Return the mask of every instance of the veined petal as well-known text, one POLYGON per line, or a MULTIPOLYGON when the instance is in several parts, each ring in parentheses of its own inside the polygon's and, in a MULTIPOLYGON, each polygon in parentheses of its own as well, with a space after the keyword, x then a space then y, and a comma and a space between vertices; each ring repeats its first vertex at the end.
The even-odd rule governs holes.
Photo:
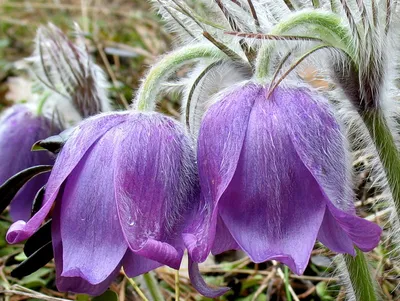
POLYGON ((60 202, 60 212, 59 219, 63 257, 63 269, 61 273, 61 277, 79 277, 94 285, 101 283, 109 277, 119 265, 128 247, 123 235, 119 221, 115 202, 113 176, 116 167, 115 162, 116 154, 114 146, 119 144, 118 128, 123 125, 117 125, 102 136, 86 153, 65 181, 63 191, 59 193, 60 202))
POLYGON ((199 175, 202 194, 198 208, 199 216, 187 230, 184 236, 185 243, 194 261, 199 262, 204 261, 210 252, 214 238, 218 213, 216 209, 221 196, 231 181, 236 169, 243 144, 250 114, 256 97, 264 93, 264 91, 261 87, 254 85, 247 85, 228 94, 219 101, 210 107, 203 120, 201 126, 198 141, 198 159, 199 175))
POLYGON ((280 110, 285 118, 285 123, 292 142, 298 155, 319 184, 324 195, 324 199, 329 209, 325 216, 319 236, 322 242, 333 250, 344 251, 350 254, 354 254, 354 250, 349 246, 349 239, 363 251, 371 251, 379 242, 381 231, 380 227, 355 215, 352 192, 348 184, 349 178, 349 172, 347 166, 350 166, 346 153, 346 142, 338 124, 328 106, 320 97, 315 95, 311 96, 310 91, 303 89, 290 90, 276 89, 272 98, 277 101, 280 110), (335 229, 335 235, 327 231, 335 229), (343 230, 338 229, 339 225, 343 230))
POLYGON ((248 85, 229 94, 212 106, 207 112, 202 122, 198 142, 198 160, 200 181, 203 195, 205 199, 217 202, 231 181, 237 165, 245 136, 248 123, 255 98, 263 94, 264 90, 256 85, 248 85))
POLYGON ((185 210, 191 206, 190 201, 194 183, 191 177, 195 175, 195 162, 191 143, 180 124, 170 118, 157 113, 132 113, 126 126, 117 135, 123 137, 117 148, 115 176, 115 182, 116 202, 120 221, 123 232, 130 249, 137 254, 167 265, 173 268, 179 268, 180 263, 183 253, 181 238, 182 217, 185 210))
POLYGON ((76 128, 66 143, 58 156, 48 182, 45 196, 42 207, 27 223, 19 221, 17 226, 12 225, 8 231, 7 236, 7 241, 12 244, 17 243, 26 239, 32 235, 36 231, 48 214, 52 206, 61 186, 67 177, 80 161, 94 142, 111 128, 125 120, 125 114, 104 114, 88 119, 76 128))
POLYGON ((347 166, 351 166, 346 153, 346 142, 339 125, 332 113, 328 105, 320 96, 311 94, 307 89, 291 89, 279 88, 274 91, 272 98, 277 104, 283 118, 282 121, 286 126, 289 136, 299 157, 312 174, 323 190, 331 202, 340 207, 353 212, 352 194, 351 187, 348 186, 350 173, 347 166))
POLYGON ((68 292, 81 293, 88 294, 94 296, 99 295, 106 291, 112 282, 117 276, 120 270, 121 264, 118 265, 115 269, 105 280, 100 283, 94 285, 88 282, 85 278, 77 277, 65 277, 61 276, 63 269, 63 247, 61 238, 60 223, 59 214, 60 216, 60 206, 56 205, 54 212, 55 216, 52 223, 52 234, 53 248, 55 260, 56 272, 56 281, 57 289, 62 292, 68 292))
POLYGON ((230 232, 240 246, 254 262, 261 262, 274 259, 287 264, 296 274, 302 274, 306 267, 318 233, 324 214, 326 206, 323 195, 318 184, 298 156, 288 136, 283 118, 280 113, 274 100, 267 100, 264 94, 260 94, 257 98, 250 116, 249 122, 238 165, 232 180, 222 197, 218 206, 220 214, 230 232))

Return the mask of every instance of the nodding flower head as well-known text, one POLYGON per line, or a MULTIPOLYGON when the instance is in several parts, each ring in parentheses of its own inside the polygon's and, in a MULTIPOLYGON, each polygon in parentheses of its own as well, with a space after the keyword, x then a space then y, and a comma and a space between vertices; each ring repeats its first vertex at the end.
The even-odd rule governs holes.
POLYGON ((116 276, 122 265, 128 276, 133 277, 149 271, 162 265, 167 265, 175 269, 179 268, 184 248, 182 237, 183 224, 198 191, 197 176, 192 142, 181 125, 172 119, 157 113, 125 112, 99 115, 88 119, 75 129, 60 152, 49 179, 42 208, 27 223, 20 221, 12 225, 7 235, 7 240, 11 243, 17 243, 31 236, 40 226, 55 202, 52 224, 52 237, 57 276, 57 286, 60 291, 68 291, 97 295, 105 291, 116 276))
MULTIPOLYGON (((34 143, 49 136, 57 134, 60 132, 59 126, 46 117, 37 115, 32 111, 30 107, 23 105, 15 105, 4 112, 0 120, 0 146, 2 159, 0 163, 0 186, 9 178, 15 174, 27 168, 37 165, 50 165, 54 163, 54 159, 49 152, 32 152, 31 149, 34 143)), ((48 174, 43 174, 36 177, 23 186, 12 202, 10 213, 13 220, 28 220, 31 213, 32 203, 38 190, 47 183, 48 174)))
POLYGON ((354 245, 364 251, 370 251, 379 243, 381 228, 355 215, 348 168, 345 138, 326 101, 306 88, 298 87, 276 87, 272 93, 265 87, 254 84, 247 84, 228 93, 210 108, 203 119, 198 140, 198 165, 203 204, 196 219, 184 234, 190 257, 196 262, 204 261, 210 251, 215 254, 231 249, 242 249, 255 263, 276 260, 286 264, 297 274, 302 274, 307 266, 314 244, 317 239, 333 251, 355 255, 354 245))

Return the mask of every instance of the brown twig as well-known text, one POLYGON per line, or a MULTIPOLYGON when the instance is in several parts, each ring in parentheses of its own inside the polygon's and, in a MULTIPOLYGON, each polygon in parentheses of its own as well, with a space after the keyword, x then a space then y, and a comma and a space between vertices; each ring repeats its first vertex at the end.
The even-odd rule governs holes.
POLYGON ((253 301, 257 300, 258 296, 261 295, 264 290, 268 288, 270 280, 275 276, 276 270, 274 269, 263 281, 260 286, 255 293, 251 301, 253 301))

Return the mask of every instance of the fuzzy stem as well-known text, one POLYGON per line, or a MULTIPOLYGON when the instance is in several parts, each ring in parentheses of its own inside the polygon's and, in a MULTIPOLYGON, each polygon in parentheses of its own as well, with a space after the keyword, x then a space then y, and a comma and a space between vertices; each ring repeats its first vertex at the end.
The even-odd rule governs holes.
POLYGON ((367 261, 363 252, 356 248, 356 256, 354 257, 348 254, 344 255, 344 260, 348 271, 351 284, 355 294, 355 301, 377 301, 376 294, 374 287, 374 283, 370 273, 367 261))
POLYGON ((149 291, 154 301, 163 301, 165 300, 158 286, 158 284, 154 276, 151 272, 148 272, 143 275, 144 280, 149 291))
POLYGON ((184 64, 196 59, 203 58, 208 58, 212 59, 223 55, 214 45, 208 44, 199 45, 183 47, 167 55, 163 58, 154 66, 151 69, 138 91, 136 103, 136 109, 149 111, 155 108, 157 99, 157 95, 161 88, 162 82, 168 78, 172 74, 176 71, 184 64))
POLYGON ((37 110, 36 112, 38 116, 42 115, 43 111, 44 104, 45 104, 50 95, 50 93, 45 93, 45 94, 40 100, 38 105, 37 110))
POLYGON ((362 117, 372 139, 378 152, 379 157, 385 172, 394 203, 397 216, 400 216, 400 154, 398 150, 393 137, 382 112, 374 110, 376 111, 371 111, 362 115, 362 117))
MULTIPOLYGON (((280 35, 288 33, 297 28, 302 27, 306 30, 308 35, 312 37, 321 39, 323 43, 342 50, 352 58, 357 63, 357 59, 354 44, 352 40, 351 32, 343 25, 340 18, 335 14, 318 11, 301 11, 301 12, 293 14, 292 17, 281 22, 276 25, 271 32, 272 35, 280 35)), ((270 57, 275 43, 265 43, 260 50, 257 58, 256 67, 256 79, 263 80, 267 78, 269 74, 270 57)))

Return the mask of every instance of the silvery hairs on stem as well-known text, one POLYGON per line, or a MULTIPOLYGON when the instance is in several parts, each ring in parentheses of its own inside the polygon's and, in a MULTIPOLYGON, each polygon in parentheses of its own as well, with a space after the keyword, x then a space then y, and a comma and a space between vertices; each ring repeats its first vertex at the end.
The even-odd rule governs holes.
POLYGON ((365 114, 381 115, 399 150, 399 105, 398 98, 400 93, 397 84, 399 76, 399 65, 398 56, 400 49, 398 42, 398 30, 399 26, 398 13, 399 8, 396 1, 345 1, 342 11, 347 15, 348 25, 354 33, 354 46, 359 61, 357 65, 344 59, 343 64, 336 69, 332 79, 343 89, 336 89, 331 92, 333 96, 338 102, 338 111, 342 118, 348 126, 349 135, 356 137, 355 148, 367 157, 371 163, 371 173, 372 185, 380 190, 383 197, 375 199, 375 207, 381 210, 390 209, 390 215, 385 226, 387 230, 384 239, 384 243, 391 242, 393 249, 388 256, 398 266, 400 266, 400 219, 395 205, 385 169, 379 156, 379 151, 371 141, 371 135, 365 123, 365 114))
MULTIPOLYGON (((94 63, 89 54, 84 41, 83 33, 76 24, 75 31, 76 40, 74 44, 59 28, 52 24, 39 27, 35 40, 36 47, 33 56, 27 60, 32 63, 32 70, 36 77, 43 87, 53 95, 52 99, 58 103, 54 106, 65 106, 72 105, 76 112, 73 116, 68 116, 65 118, 77 121, 101 112, 110 111, 111 109, 107 93, 108 83, 105 78, 105 75, 101 68, 94 63), (80 117, 76 120, 77 115, 80 117)), ((58 111, 66 111, 65 109, 59 108, 58 111)), ((71 108, 68 110, 72 113, 71 108)))

